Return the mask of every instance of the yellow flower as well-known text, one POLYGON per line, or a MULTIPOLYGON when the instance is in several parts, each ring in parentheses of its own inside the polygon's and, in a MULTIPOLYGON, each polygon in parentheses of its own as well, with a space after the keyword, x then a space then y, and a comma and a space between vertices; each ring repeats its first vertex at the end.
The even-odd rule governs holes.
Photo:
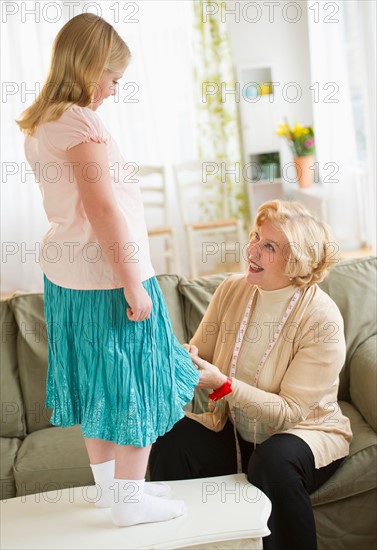
POLYGON ((303 156, 307 155, 313 151, 315 147, 314 132, 311 126, 304 127, 300 124, 296 123, 291 129, 287 121, 278 125, 276 132, 277 135, 286 139, 294 156, 303 156))
POLYGON ((296 139, 300 138, 304 133, 306 133, 304 128, 301 125, 297 124, 292 129, 293 138, 296 139))
POLYGON ((289 127, 287 123, 282 123, 284 124, 279 124, 276 133, 277 135, 283 137, 288 137, 290 133, 289 127))

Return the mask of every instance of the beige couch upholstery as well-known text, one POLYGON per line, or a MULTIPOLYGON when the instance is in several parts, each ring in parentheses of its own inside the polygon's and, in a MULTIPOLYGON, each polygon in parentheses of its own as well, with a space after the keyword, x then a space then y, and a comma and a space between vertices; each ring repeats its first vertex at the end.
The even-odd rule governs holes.
MULTIPOLYGON (((376 380, 377 371, 376 360, 376 285, 377 259, 371 257, 340 262, 321 286, 337 303, 345 322, 345 333, 347 345, 347 358, 341 374, 339 397, 342 410, 350 419, 354 435, 349 456, 331 479, 312 496, 320 550, 360 550, 376 548, 377 443, 376 380)), ((1 360, 1 417, 0 421, 1 447, 1 499, 49 490, 93 484, 93 479, 79 426, 63 429, 49 425, 50 412, 44 408, 47 362, 47 337, 43 311, 43 294, 20 294, 0 303, 2 337, 1 360)), ((188 341, 198 325, 214 291, 226 274, 191 280, 174 275, 161 275, 158 279, 166 299, 175 333, 181 342, 188 341)), ((199 392, 192 404, 195 411, 200 410, 202 400, 199 392)))

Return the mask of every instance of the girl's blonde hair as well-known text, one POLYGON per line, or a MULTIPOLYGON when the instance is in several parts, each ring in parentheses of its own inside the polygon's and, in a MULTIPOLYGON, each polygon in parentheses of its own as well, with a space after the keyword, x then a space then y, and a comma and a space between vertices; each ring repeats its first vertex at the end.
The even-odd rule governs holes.
POLYGON ((68 21, 59 32, 53 43, 49 73, 41 91, 34 103, 22 113, 20 119, 16 121, 20 128, 25 134, 32 135, 40 123, 58 119, 67 108, 73 104, 83 107, 91 106, 92 101, 98 92, 99 81, 105 71, 117 72, 125 69, 131 56, 129 48, 112 26, 102 18, 92 13, 85 13, 77 16, 68 21))
POLYGON ((256 230, 268 220, 285 234, 288 244, 282 252, 287 261, 285 274, 291 278, 294 285, 298 287, 309 286, 322 281, 338 260, 336 256, 338 248, 332 236, 329 226, 314 216, 298 202, 274 200, 261 205, 258 209, 254 224, 256 230))

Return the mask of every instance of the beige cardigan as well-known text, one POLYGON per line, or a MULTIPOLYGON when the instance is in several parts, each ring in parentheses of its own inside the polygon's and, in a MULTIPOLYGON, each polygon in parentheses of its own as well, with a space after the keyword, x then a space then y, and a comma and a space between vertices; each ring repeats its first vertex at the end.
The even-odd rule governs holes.
MULTIPOLYGON (((270 434, 281 433, 291 433, 305 440, 313 452, 316 468, 320 468, 348 454, 352 434, 349 420, 343 415, 337 402, 339 375, 345 360, 345 347, 342 316, 333 300, 317 286, 313 285, 303 291, 287 321, 290 337, 285 339, 281 333, 276 344, 279 360, 272 386, 268 392, 233 378, 232 393, 225 397, 229 405, 249 415, 257 415, 259 421, 268 424, 270 434)), ((245 275, 234 275, 225 280, 217 289, 202 321, 190 343, 198 347, 200 356, 219 367, 222 372, 228 375, 237 332, 254 287, 247 282, 245 275)), ((269 356, 263 368, 267 369, 272 356, 269 356)), ((248 321, 252 323, 253 307, 248 321)), ((263 354, 265 350, 256 349, 256 353, 263 354)))

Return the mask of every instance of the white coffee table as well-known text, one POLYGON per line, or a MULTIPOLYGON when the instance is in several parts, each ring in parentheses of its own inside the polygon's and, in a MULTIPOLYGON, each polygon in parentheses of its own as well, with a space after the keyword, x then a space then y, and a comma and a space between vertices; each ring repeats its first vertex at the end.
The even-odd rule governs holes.
POLYGON ((5 550, 25 550, 110 549, 114 550, 159 549, 167 550, 176 549, 232 549, 253 550, 262 548, 262 538, 270 533, 267 524, 271 509, 271 502, 260 490, 248 483, 244 474, 191 480, 167 482, 172 490, 172 497, 184 500, 188 510, 185 515, 170 521, 120 528, 111 523, 110 509, 96 509, 93 503, 96 497, 95 487, 91 486, 53 491, 10 499, 1 503, 1 548, 5 550))

